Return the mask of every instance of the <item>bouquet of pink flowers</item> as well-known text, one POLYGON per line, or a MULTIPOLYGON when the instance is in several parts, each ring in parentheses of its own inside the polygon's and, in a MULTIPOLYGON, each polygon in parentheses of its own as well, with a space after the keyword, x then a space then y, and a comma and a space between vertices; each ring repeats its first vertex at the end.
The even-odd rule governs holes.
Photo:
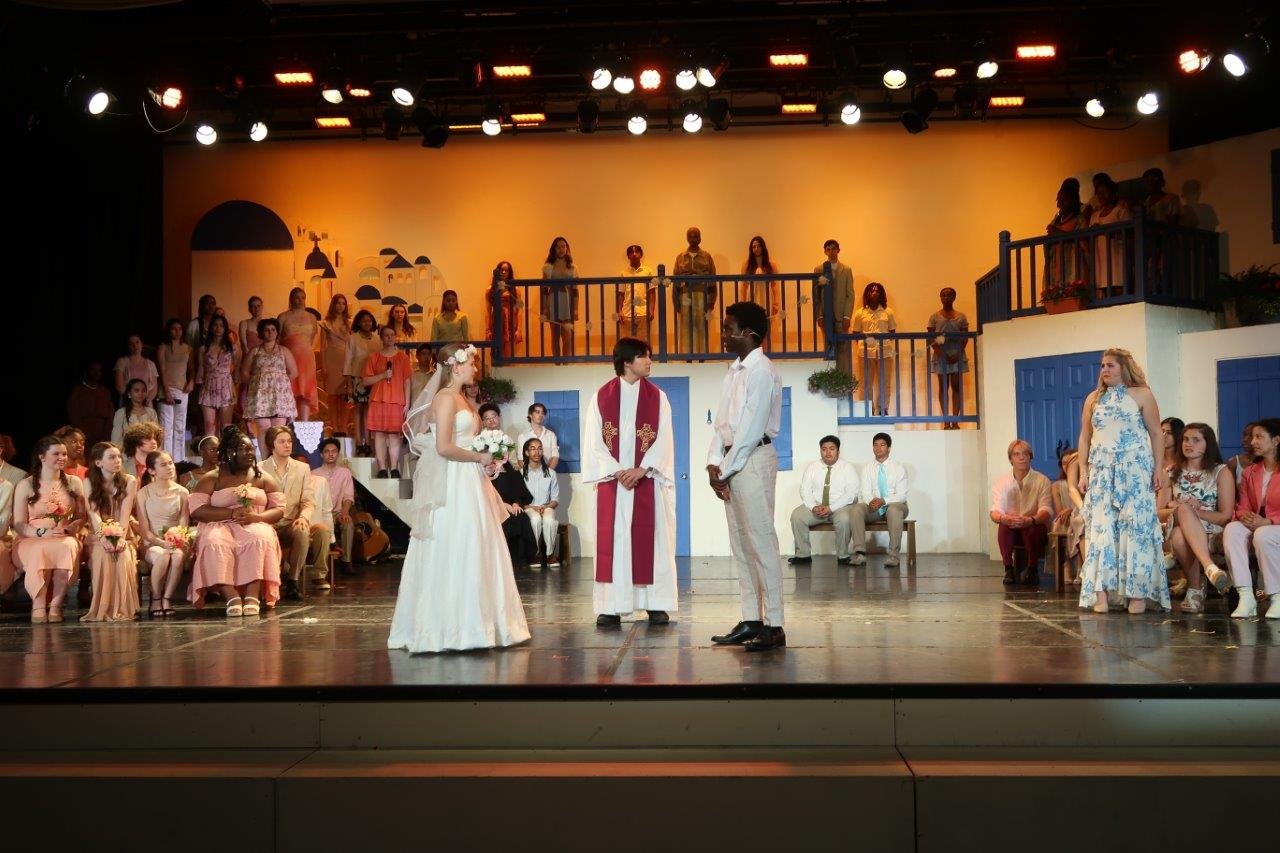
POLYGON ((179 525, 174 525, 164 529, 162 536, 165 543, 170 546, 177 549, 186 549, 196 539, 196 531, 188 527, 179 525))
POLYGON ((120 523, 111 518, 104 518, 98 533, 100 537, 108 541, 113 549, 118 548, 121 540, 125 535, 125 529, 120 523))
POLYGON ((71 508, 57 499, 46 499, 46 509, 45 516, 53 521, 55 526, 60 525, 74 515, 71 508))
POLYGON ((253 502, 251 491, 252 487, 248 483, 244 483, 235 488, 235 496, 242 508, 248 510, 252 508, 253 502))

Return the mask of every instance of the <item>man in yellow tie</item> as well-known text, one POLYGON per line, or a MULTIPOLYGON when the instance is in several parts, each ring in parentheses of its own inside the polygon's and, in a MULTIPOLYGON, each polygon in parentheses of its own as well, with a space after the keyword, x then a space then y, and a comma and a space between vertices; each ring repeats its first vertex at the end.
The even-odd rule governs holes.
POLYGON ((838 563, 851 565, 850 546, 853 517, 853 506, 859 498, 859 482, 857 468, 850 462, 840 458, 840 438, 829 434, 820 440, 820 459, 810 464, 803 474, 800 489, 802 504, 796 507, 791 516, 791 523, 795 544, 795 555, 787 560, 791 565, 811 563, 810 529, 821 524, 828 523, 834 525, 838 563))

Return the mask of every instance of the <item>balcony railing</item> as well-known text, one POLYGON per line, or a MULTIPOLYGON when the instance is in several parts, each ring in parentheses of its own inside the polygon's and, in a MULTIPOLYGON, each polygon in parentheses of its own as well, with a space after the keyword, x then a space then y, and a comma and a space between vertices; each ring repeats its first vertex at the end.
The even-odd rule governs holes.
POLYGON ((1079 282, 1087 290, 1089 307, 1142 302, 1205 308, 1209 291, 1219 277, 1219 235, 1212 231, 1174 226, 1139 218, 1065 233, 1012 240, 1008 231, 999 236, 999 265, 976 281, 979 324, 1044 313, 1042 294, 1046 287, 1079 282))
POLYGON ((850 333, 835 336, 839 363, 852 365, 860 387, 841 404, 838 421, 843 424, 952 423, 978 423, 978 332, 951 332, 939 334, 899 332, 882 334, 850 333))

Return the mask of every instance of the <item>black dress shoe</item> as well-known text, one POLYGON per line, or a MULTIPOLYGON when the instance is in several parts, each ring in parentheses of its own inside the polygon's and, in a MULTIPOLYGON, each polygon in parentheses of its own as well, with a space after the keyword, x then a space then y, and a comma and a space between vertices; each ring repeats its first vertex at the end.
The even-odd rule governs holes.
POLYGON ((766 651, 786 647, 786 637, 783 628, 770 626, 762 629, 758 636, 745 644, 745 649, 749 652, 766 651))
POLYGON ((1012 566, 1005 566, 1003 581, 1003 585, 1014 585, 1016 582, 1015 568, 1012 566))
POLYGON ((302 597, 296 580, 286 578, 283 583, 283 590, 281 596, 284 600, 291 601, 301 601, 302 597))
POLYGON ((1039 587, 1039 579, 1037 569, 1033 566, 1028 568, 1022 573, 1020 581, 1023 585, 1039 587))
POLYGON ((601 614, 597 616, 596 623, 597 627, 619 627, 621 623, 621 619, 619 615, 609 614, 601 614))
POLYGON ((724 635, 716 635, 711 638, 713 643, 723 645, 734 645, 741 644, 756 637, 764 629, 763 621, 741 621, 730 632, 724 635))
POLYGON ((788 558, 787 562, 792 565, 799 564, 807 564, 812 562, 812 557, 808 556, 797 556, 799 555, 788 558))
POLYGON ((384 479, 388 478, 388 471, 385 469, 379 469, 375 475, 375 479, 384 479))
POLYGON ((648 610, 648 620, 651 625, 665 625, 670 622, 670 618, 667 612, 659 610, 648 610))
POLYGON ((401 475, 398 469, 391 469, 389 476, 392 479, 401 479, 401 475))
POLYGON ((853 563, 852 557, 838 557, 837 561, 839 565, 851 566, 853 563))
POLYGON ((341 575, 352 576, 359 574, 359 572, 351 562, 338 562, 338 570, 341 575))

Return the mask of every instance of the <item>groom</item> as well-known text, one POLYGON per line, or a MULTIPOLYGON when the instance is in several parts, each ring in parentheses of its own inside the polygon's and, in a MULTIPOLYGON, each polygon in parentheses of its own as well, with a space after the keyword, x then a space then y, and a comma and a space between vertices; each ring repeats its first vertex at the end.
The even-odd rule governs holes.
POLYGON ((587 412, 582 467, 583 484, 594 484, 596 503, 596 543, 593 603, 599 627, 613 627, 621 624, 621 616, 644 608, 652 625, 666 625, 677 608, 675 549, 676 516, 675 511, 674 450, 671 409, 666 395, 648 379, 651 369, 649 344, 636 338, 622 337, 612 351, 616 376, 594 393, 587 412))

